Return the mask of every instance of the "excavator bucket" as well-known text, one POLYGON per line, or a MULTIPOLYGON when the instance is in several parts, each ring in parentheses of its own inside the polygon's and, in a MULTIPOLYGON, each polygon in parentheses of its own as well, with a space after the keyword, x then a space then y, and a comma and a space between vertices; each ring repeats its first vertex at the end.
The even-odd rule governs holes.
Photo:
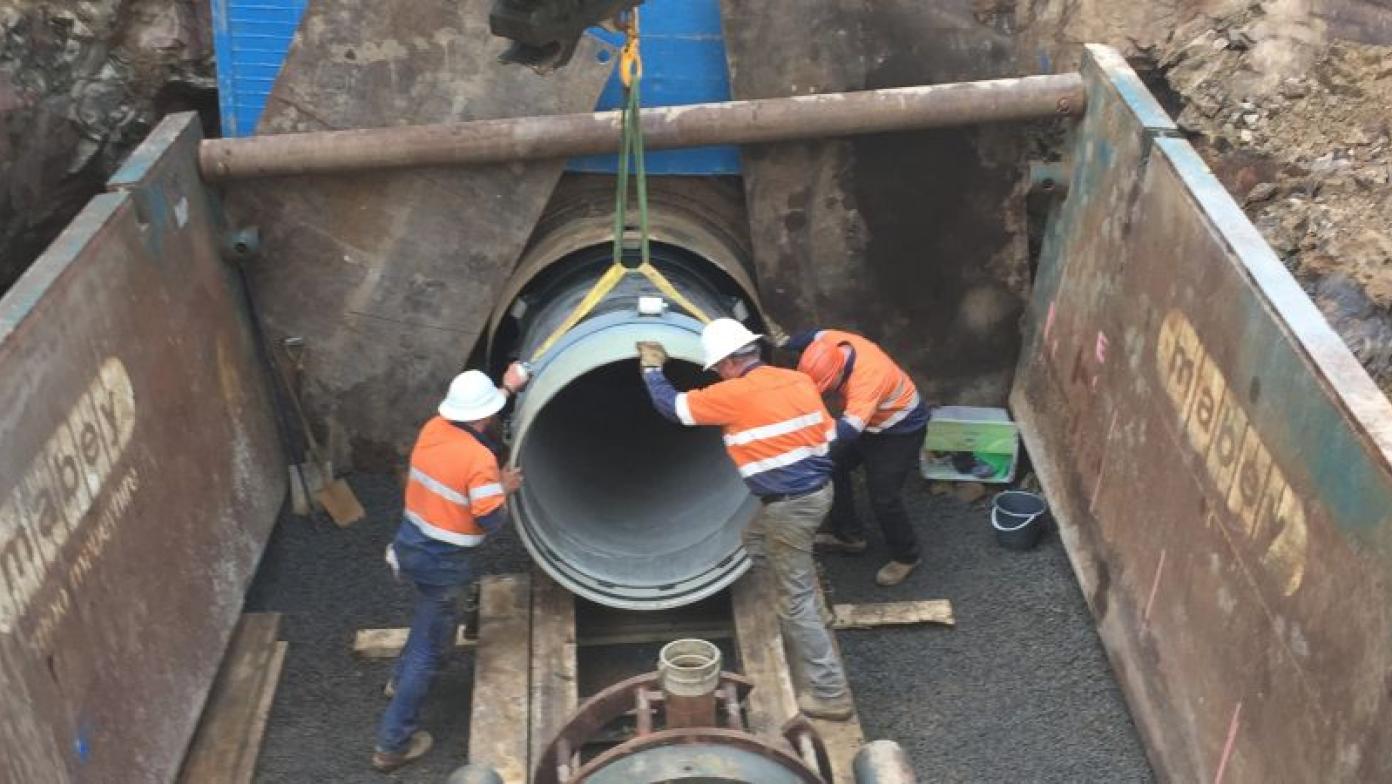
POLYGON ((585 29, 607 22, 626 10, 641 4, 643 0, 495 0, 488 20, 493 35, 512 40, 512 44, 499 58, 501 62, 526 65, 540 74, 568 65, 585 29))

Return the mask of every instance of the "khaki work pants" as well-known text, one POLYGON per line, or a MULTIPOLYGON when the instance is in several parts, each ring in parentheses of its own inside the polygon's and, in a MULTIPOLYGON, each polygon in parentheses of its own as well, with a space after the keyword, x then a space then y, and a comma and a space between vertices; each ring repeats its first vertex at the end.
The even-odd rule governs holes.
POLYGON ((743 541, 755 567, 772 569, 777 590, 777 611, 783 635, 791 652, 799 660, 793 663, 794 671, 802 673, 810 692, 823 699, 842 696, 847 691, 847 681, 821 614, 817 593, 817 576, 813 555, 813 540, 832 506, 833 490, 829 482, 823 489, 803 497, 767 504, 745 532, 743 541))

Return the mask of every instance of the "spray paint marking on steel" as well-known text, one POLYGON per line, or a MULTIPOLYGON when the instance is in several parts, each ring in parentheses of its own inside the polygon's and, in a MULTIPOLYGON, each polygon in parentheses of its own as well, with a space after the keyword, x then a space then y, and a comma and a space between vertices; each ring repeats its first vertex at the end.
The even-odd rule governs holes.
POLYGON ((1303 579, 1308 535, 1304 503, 1291 488, 1281 467, 1274 461, 1267 446, 1187 318, 1176 309, 1169 312, 1161 325, 1156 356, 1158 373, 1180 419, 1181 426, 1210 479, 1224 498, 1235 529, 1253 542, 1266 542, 1260 561, 1275 578, 1283 594, 1289 596, 1299 589, 1303 579))
MULTIPOLYGON (((110 507, 122 507, 129 502, 139 478, 132 470, 118 482, 110 481, 135 428, 135 403, 133 389, 125 367, 118 358, 108 358, 90 384, 0 504, 0 620, 0 633, 11 634, 18 619, 27 613, 67 543, 79 532, 96 502, 111 485, 116 488, 110 507)), ((101 524, 93 530, 71 567, 79 580, 86 575, 122 510, 107 509, 101 524)), ((63 589, 45 616, 60 619, 67 589, 63 589)))

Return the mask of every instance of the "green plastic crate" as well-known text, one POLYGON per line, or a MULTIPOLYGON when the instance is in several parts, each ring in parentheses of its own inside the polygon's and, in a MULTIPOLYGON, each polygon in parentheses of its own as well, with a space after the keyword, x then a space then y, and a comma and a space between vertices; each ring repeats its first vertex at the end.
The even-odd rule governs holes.
POLYGON ((1014 479, 1019 452, 1019 430, 1005 409, 961 406, 947 406, 936 409, 927 427, 921 463, 921 472, 926 479, 944 481, 967 481, 987 483, 1009 483, 1014 479), (993 469, 986 475, 959 472, 953 461, 953 453, 970 453, 976 462, 993 469))

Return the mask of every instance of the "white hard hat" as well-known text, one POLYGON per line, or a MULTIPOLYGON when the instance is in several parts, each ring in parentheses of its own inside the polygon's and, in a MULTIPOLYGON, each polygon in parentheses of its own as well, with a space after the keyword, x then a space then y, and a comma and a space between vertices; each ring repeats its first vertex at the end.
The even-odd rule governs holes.
POLYGON ((752 332, 740 322, 730 318, 721 318, 712 321, 705 326, 701 334, 701 342, 704 354, 706 371, 712 369, 717 363, 760 339, 762 336, 752 332))
POLYGON ((476 370, 469 370, 458 375, 451 381, 447 395, 438 407, 438 413, 446 419, 459 422, 471 422, 481 420, 494 415, 506 405, 506 395, 496 387, 486 374, 476 370))

